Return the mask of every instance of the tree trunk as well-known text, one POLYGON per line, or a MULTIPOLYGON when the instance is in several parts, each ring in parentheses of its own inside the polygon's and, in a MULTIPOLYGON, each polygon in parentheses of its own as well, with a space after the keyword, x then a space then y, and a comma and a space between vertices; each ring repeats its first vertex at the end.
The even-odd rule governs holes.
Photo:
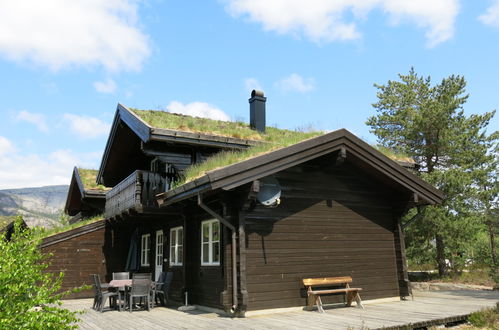
POLYGON ((495 230, 493 221, 491 221, 489 220, 487 224, 488 224, 489 237, 490 241, 490 247, 492 260, 492 264, 494 268, 498 266, 497 262, 497 258, 495 242, 495 230))
POLYGON ((435 238, 436 240, 436 259, 438 267, 439 275, 442 276, 446 275, 446 266, 445 262, 444 245, 443 237, 439 234, 436 234, 435 238))

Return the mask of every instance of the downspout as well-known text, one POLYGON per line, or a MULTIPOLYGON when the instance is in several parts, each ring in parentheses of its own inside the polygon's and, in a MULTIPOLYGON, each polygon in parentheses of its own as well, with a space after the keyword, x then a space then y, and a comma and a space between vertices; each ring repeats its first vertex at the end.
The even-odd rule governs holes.
POLYGON ((232 234, 232 294, 232 298, 233 302, 232 309, 232 313, 236 312, 238 306, 237 291, 237 263, 236 256, 237 258, 236 249, 236 229, 233 225, 220 215, 211 209, 205 204, 203 202, 201 193, 198 193, 198 205, 209 214, 214 217, 218 220, 229 229, 231 230, 232 234))

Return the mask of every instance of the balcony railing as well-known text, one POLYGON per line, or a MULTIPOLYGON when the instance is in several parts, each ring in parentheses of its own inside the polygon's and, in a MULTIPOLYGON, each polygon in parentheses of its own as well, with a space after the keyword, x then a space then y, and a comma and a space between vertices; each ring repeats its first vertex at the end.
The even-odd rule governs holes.
POLYGON ((110 218, 128 212, 132 210, 141 213, 149 210, 153 210, 158 208, 155 195, 165 190, 165 186, 166 180, 158 174, 146 171, 137 170, 118 184, 111 190, 107 192, 106 196, 105 217, 110 218))

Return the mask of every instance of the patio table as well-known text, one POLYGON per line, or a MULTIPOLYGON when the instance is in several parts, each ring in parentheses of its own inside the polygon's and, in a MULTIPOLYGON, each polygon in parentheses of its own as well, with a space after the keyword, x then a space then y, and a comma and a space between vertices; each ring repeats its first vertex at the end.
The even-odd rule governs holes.
POLYGON ((132 279, 123 279, 121 280, 112 280, 109 282, 109 286, 111 287, 115 287, 120 288, 127 286, 131 286, 132 284, 132 279))
MULTIPOLYGON (((112 280, 109 282, 109 286, 115 288, 116 288, 120 291, 124 291, 125 305, 126 307, 126 304, 127 294, 130 289, 132 285, 132 279, 123 279, 121 280, 112 280)), ((152 297, 153 301, 153 307, 154 305, 156 287, 157 284, 163 284, 161 283, 152 281, 151 284, 152 297)))

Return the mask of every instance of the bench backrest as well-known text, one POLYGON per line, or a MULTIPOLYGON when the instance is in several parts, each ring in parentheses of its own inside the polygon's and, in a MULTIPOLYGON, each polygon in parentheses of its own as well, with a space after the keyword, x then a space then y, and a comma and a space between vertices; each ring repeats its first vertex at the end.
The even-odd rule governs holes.
POLYGON ((352 278, 349 276, 345 276, 343 277, 337 277, 315 278, 307 278, 303 279, 303 284, 306 286, 321 286, 352 283, 352 278))

